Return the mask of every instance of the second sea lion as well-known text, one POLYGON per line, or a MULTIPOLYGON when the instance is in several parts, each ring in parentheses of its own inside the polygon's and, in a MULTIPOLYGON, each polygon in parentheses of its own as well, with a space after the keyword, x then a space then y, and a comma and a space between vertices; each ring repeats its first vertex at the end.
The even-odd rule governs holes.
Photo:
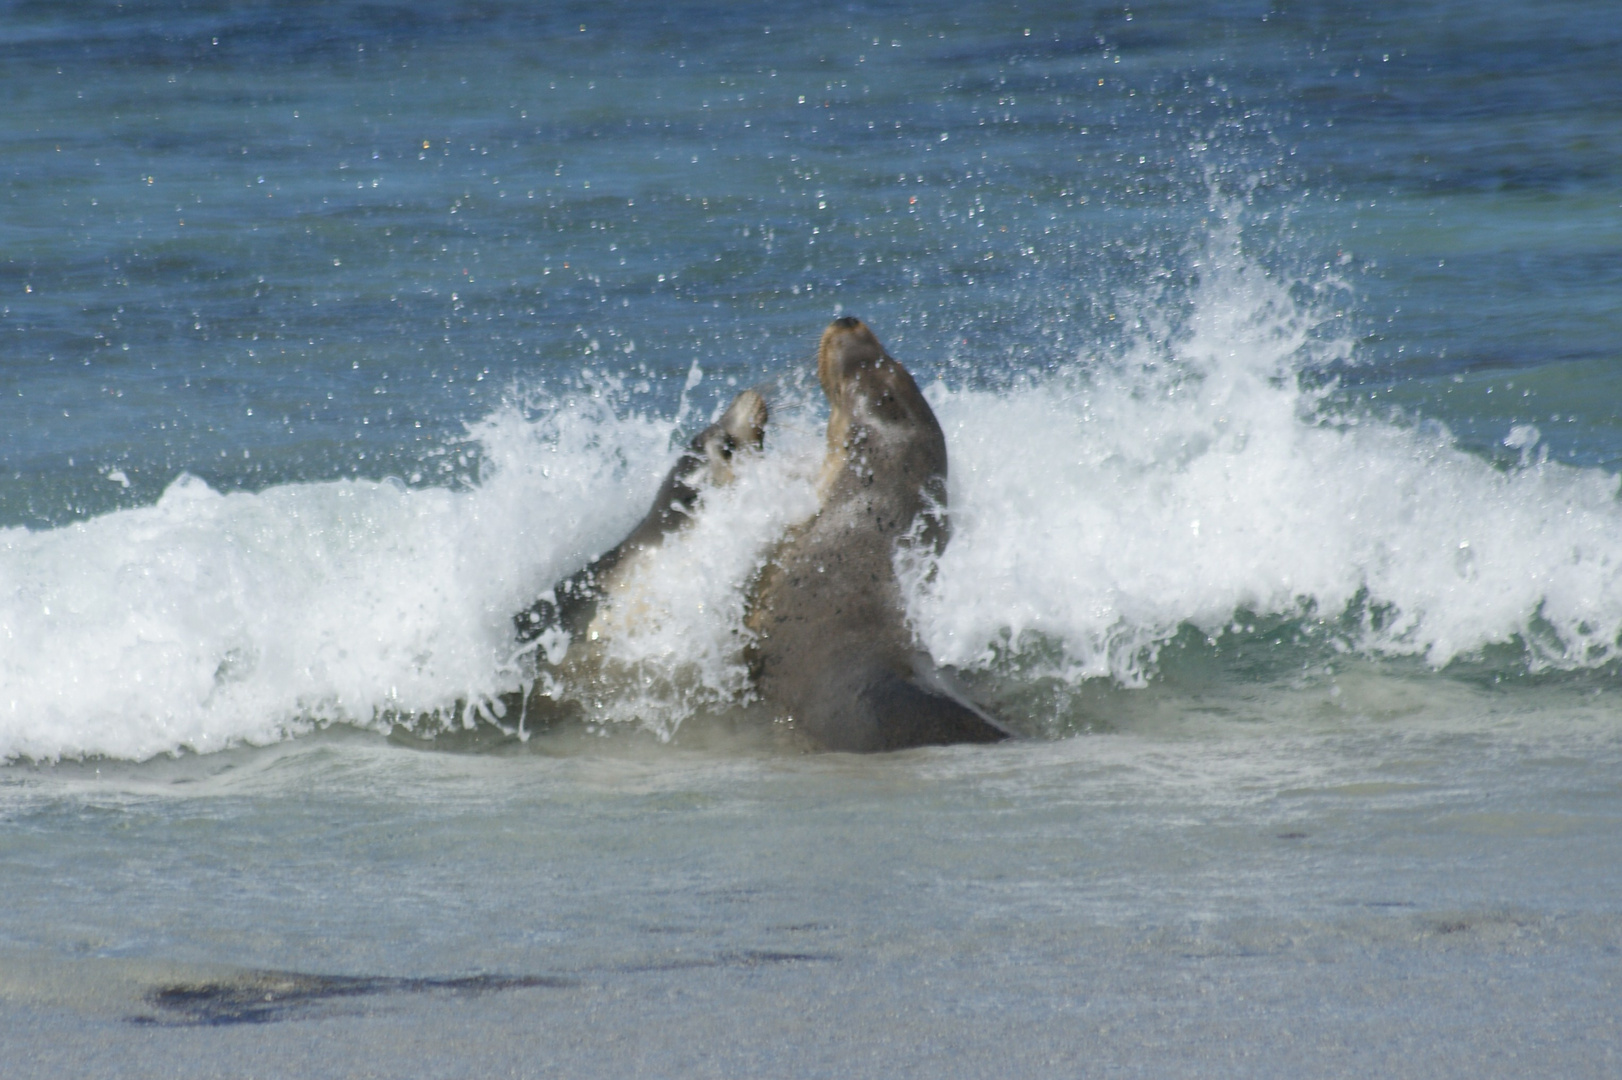
MULTIPOLYGON (((637 614, 635 597, 627 595, 627 585, 670 536, 691 520, 703 489, 732 482, 734 455, 761 448, 768 411, 764 398, 752 388, 738 394, 718 420, 694 437, 665 477, 646 516, 619 544, 555 585, 513 618, 519 643, 537 647, 536 670, 542 672, 541 659, 552 669, 590 670, 593 645, 637 614)), ((516 694, 506 707, 518 704, 521 716, 543 716, 555 711, 557 703, 550 701, 551 679, 539 679, 526 698, 516 694)))

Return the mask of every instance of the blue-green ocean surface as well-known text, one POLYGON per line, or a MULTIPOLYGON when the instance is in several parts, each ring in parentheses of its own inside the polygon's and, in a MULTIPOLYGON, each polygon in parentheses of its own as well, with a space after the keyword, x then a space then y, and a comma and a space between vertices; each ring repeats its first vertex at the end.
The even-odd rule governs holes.
POLYGON ((660 4, 0 2, 0 1056, 6 1076, 125 1075, 1614 1075, 1622 930, 1622 681, 1622 25, 1606 3, 660 4), (861 759, 793 754, 746 716, 744 597, 773 540, 810 511, 826 412, 811 372, 818 334, 835 315, 859 314, 923 385, 947 436, 952 544, 906 582, 916 637, 1025 739, 861 759), (586 724, 516 743, 496 701, 526 679, 510 615, 626 534, 683 444, 742 387, 766 383, 774 406, 765 447, 641 583, 642 621, 615 646, 620 683, 586 694, 586 724))

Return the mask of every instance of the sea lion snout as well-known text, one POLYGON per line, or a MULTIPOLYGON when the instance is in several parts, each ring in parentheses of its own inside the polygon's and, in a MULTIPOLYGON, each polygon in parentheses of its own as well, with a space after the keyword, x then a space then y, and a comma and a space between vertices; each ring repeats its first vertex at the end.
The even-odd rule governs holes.
POLYGON ((825 393, 836 408, 845 401, 847 386, 861 367, 878 365, 888 357, 884 348, 870 329, 859 318, 846 316, 833 321, 823 333, 818 349, 818 378, 825 393))

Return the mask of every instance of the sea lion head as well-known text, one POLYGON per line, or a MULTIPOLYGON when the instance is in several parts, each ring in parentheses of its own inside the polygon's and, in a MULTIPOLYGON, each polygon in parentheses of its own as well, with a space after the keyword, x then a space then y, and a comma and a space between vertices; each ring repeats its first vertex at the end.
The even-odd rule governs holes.
MULTIPOLYGON (((867 441, 876 436, 896 435, 905 439, 923 433, 939 440, 939 425, 909 372, 888 354, 871 330, 858 318, 847 316, 834 320, 823 333, 818 352, 818 377, 831 406, 827 441, 832 450, 852 449, 854 441, 867 441)), ((941 446, 941 469, 944 473, 944 445, 941 446)))
POLYGON ((818 352, 818 374, 820 383, 831 403, 841 405, 845 390, 860 367, 875 367, 890 357, 868 326, 855 316, 846 316, 834 320, 822 334, 818 352))
POLYGON ((704 431, 695 441, 694 450, 700 452, 709 472, 710 480, 717 485, 724 485, 733 479, 731 463, 735 452, 761 449, 769 409, 762 395, 750 388, 738 394, 717 422, 704 431))
POLYGON ((762 445, 765 427, 768 419, 768 407, 762 395, 754 389, 746 389, 737 395, 717 422, 732 439, 736 446, 758 450, 762 445))

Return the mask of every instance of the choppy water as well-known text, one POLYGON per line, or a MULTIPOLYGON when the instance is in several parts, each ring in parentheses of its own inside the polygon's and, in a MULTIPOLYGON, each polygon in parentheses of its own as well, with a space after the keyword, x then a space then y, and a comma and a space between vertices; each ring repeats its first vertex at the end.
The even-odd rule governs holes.
POLYGON ((478 1062, 529 1073, 1066 1073, 1078 1061, 1179 1075, 1250 1062, 1264 1073, 1503 1073, 1532 1052, 1574 1076, 1614 1069, 1620 735, 1614 705, 1621 624, 1622 32, 1601 3, 1315 6, 1171 3, 1054 10, 876 6, 25 5, 0 6, 0 756, 0 1001, 0 1045, 41 1074, 139 1050, 133 1068, 206 1073, 235 1051, 272 1055, 285 1074, 344 1075, 402 1060, 428 1075, 478 1062), (818 332, 836 313, 859 313, 927 388, 949 442, 953 543, 909 598, 917 635, 1029 740, 864 760, 793 758, 716 718, 740 701, 742 587, 772 538, 807 509, 823 414, 805 376, 818 332), (767 380, 779 397, 768 445, 645 582, 652 618, 613 648, 635 678, 580 730, 501 750, 428 724, 386 740, 390 716, 451 711, 517 686, 510 615, 637 520, 679 444, 742 386, 767 380), (272 1023, 173 1029, 153 986, 262 970, 413 980, 512 975, 553 981, 483 992, 401 981, 304 1001, 272 1023), (323 1060, 304 1042, 340 1029, 353 1052, 323 1060))

